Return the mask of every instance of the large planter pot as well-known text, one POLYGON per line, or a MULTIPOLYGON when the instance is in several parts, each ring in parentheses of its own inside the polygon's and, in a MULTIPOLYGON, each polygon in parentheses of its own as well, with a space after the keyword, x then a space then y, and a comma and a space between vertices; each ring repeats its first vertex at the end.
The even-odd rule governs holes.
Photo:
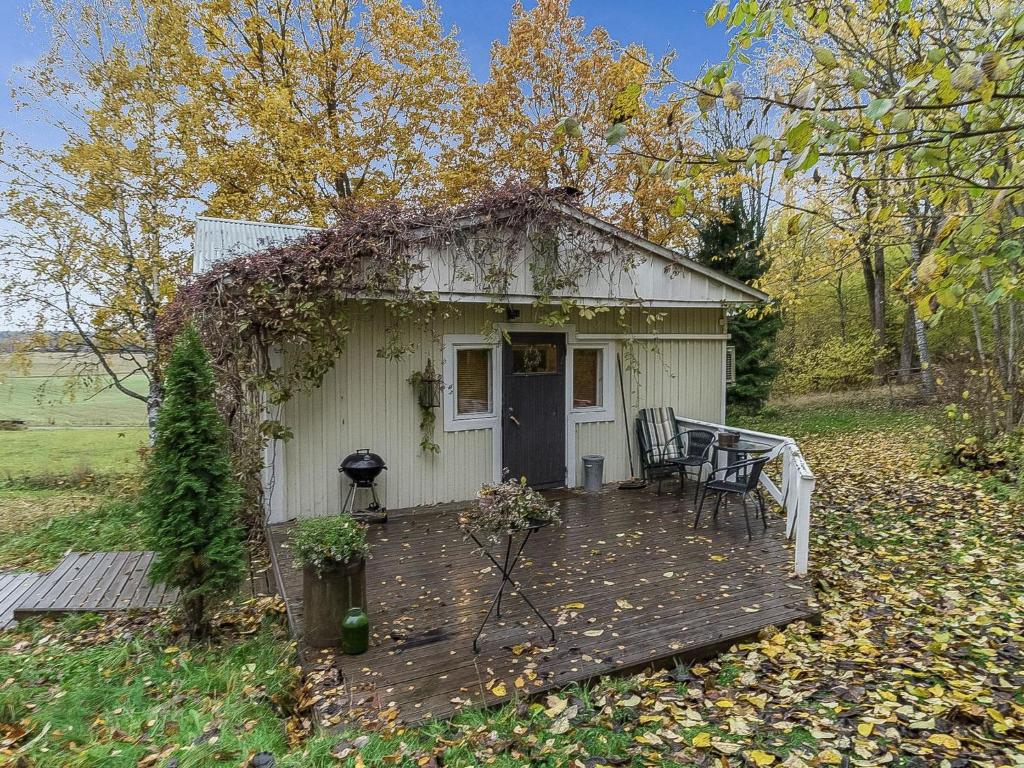
POLYGON ((303 571, 303 614, 304 640, 308 647, 323 648, 338 646, 341 640, 343 619, 351 608, 358 607, 367 610, 365 570, 365 558, 357 561, 342 563, 323 569, 319 574, 307 565, 303 571))

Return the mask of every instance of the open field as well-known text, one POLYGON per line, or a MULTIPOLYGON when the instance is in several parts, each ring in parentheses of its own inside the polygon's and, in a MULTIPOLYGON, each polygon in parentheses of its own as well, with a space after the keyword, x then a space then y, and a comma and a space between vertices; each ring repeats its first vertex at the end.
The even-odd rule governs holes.
POLYGON ((92 474, 127 474, 138 468, 140 459, 138 449, 147 443, 148 433, 145 427, 108 428, 36 429, 0 432, 0 482, 29 477, 58 477, 74 475, 79 477, 92 474))
MULTIPOLYGON (((21 419, 32 425, 71 426, 87 426, 108 425, 127 426, 144 424, 146 419, 145 404, 109 386, 109 380, 104 377, 77 377, 78 373, 96 374, 96 364, 91 365, 70 354, 41 352, 27 355, 28 368, 24 367, 25 357, 12 355, 0 355, 0 419, 21 419)), ((146 392, 147 384, 144 376, 135 373, 125 383, 135 391, 146 392)), ((131 360, 118 361, 117 370, 122 371, 132 370, 131 360)))

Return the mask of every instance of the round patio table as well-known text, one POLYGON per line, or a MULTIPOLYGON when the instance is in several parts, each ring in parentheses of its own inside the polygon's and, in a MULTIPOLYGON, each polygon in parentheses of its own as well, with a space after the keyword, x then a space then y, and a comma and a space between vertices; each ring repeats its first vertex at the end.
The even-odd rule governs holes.
MULTIPOLYGON (((772 449, 771 445, 751 440, 742 439, 729 446, 721 446, 716 439, 715 450, 726 454, 725 466, 745 461, 749 458, 758 456, 768 452, 772 449)), ((736 472, 737 479, 744 477, 748 467, 744 467, 736 472)))

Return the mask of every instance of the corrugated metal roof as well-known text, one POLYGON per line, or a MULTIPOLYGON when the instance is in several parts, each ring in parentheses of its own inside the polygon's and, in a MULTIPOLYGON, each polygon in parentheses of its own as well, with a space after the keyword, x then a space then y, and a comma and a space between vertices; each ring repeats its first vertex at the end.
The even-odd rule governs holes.
POLYGON ((208 270, 216 263, 237 256, 290 242, 318 229, 312 227, 258 222, 208 217, 197 217, 194 240, 193 272, 197 274, 208 270))

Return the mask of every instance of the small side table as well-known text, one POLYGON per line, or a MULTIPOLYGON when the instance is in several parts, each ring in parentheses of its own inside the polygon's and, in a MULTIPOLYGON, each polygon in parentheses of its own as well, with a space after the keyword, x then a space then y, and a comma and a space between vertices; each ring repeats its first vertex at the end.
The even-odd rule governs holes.
POLYGON ((492 613, 501 619, 501 603, 506 586, 510 584, 551 633, 551 642, 555 642, 556 636, 554 629, 524 592, 522 586, 512 575, 515 568, 532 534, 550 523, 544 522, 526 528, 506 531, 506 550, 504 560, 500 563, 472 531, 468 531, 469 536, 486 556, 500 571, 502 575, 501 583, 491 602, 490 606, 473 640, 474 653, 479 653, 478 641, 492 613), (513 555, 514 539, 520 532, 525 534, 513 555))

